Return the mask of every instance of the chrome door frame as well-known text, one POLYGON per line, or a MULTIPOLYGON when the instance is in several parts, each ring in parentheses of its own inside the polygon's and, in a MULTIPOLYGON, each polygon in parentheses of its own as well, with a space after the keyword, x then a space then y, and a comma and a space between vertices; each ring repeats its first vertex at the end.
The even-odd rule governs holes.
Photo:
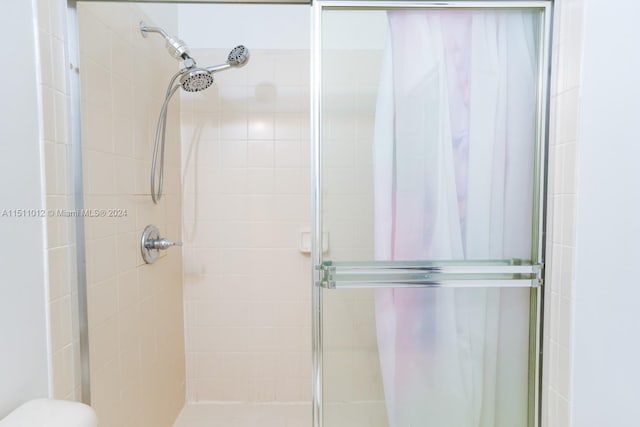
MULTIPOLYGON (((322 152, 321 148, 322 124, 322 12, 326 9, 338 10, 405 9, 433 9, 456 8, 491 9, 539 9, 542 13, 540 27, 537 107, 535 144, 532 246, 531 260, 532 264, 544 265, 546 247, 545 242, 547 222, 547 186, 548 168, 547 164, 549 139, 548 134, 551 64, 551 43, 553 8, 553 0, 516 0, 496 1, 462 0, 449 1, 329 0, 314 0, 312 6, 311 69, 312 79, 310 96, 312 116, 311 128, 312 150, 312 186, 311 190, 312 212, 312 339, 313 388, 312 403, 313 427, 324 427, 323 412, 323 331, 322 327, 323 289, 320 284, 324 278, 321 266, 323 262, 322 221, 322 152)), ((542 321, 544 298, 544 284, 532 286, 530 292, 528 427, 539 427, 541 422, 542 346, 542 321)))

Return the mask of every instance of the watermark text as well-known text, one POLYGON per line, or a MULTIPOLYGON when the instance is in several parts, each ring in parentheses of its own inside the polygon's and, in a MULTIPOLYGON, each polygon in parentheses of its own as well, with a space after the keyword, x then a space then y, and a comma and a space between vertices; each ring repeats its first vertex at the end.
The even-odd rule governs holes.
POLYGON ((53 217, 68 218, 80 217, 97 218, 119 218, 128 216, 128 209, 40 209, 24 209, 20 208, 16 209, 6 209, 0 208, 0 218, 49 218, 53 217))

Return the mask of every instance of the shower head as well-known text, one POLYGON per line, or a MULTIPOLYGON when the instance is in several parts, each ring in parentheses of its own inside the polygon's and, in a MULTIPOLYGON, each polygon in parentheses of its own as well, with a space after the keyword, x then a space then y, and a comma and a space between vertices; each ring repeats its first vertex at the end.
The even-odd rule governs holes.
POLYGON ((198 92, 206 89, 212 85, 214 81, 213 77, 211 72, 205 69, 199 68, 193 68, 186 71, 184 75, 180 79, 180 83, 182 87, 185 91, 192 92, 198 92))
POLYGON ((249 51, 242 45, 236 47, 230 52, 226 64, 204 68, 197 67, 194 60, 189 56, 188 49, 184 43, 178 39, 173 38, 160 28, 147 27, 142 21, 139 28, 145 38, 147 32, 158 32, 166 39, 168 48, 174 57, 183 59, 183 67, 170 79, 156 129, 156 134, 151 171, 151 195, 154 203, 158 203, 162 195, 163 179, 167 108, 172 97, 181 86, 186 92, 198 92, 208 89, 214 82, 213 73, 233 67, 241 67, 247 63, 249 56, 249 51), (155 172, 158 162, 160 163, 158 176, 155 172), (179 84, 175 83, 179 77, 179 84))
POLYGON ((248 61, 250 56, 249 51, 244 45, 238 45, 232 49, 228 56, 227 63, 232 66, 240 67, 245 65, 248 61))
POLYGON ((180 84, 185 91, 192 92, 197 92, 205 90, 212 85, 214 81, 213 74, 219 71, 225 70, 234 67, 240 67, 246 64, 249 58, 249 51, 245 46, 239 45, 232 49, 228 56, 227 63, 203 68, 198 68, 194 66, 184 68, 181 72, 180 84))
POLYGON ((231 50, 228 56, 227 62, 223 64, 207 67, 206 68, 209 72, 213 73, 231 68, 232 67, 241 67, 245 65, 248 61, 250 56, 249 51, 246 47, 242 45, 238 45, 231 50))

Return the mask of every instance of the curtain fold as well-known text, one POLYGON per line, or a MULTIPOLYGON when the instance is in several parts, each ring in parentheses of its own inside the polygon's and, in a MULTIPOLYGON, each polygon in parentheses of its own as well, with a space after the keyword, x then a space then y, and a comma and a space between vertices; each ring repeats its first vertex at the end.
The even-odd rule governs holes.
MULTIPOLYGON (((514 11, 388 11, 390 33, 385 50, 377 102, 374 142, 374 192, 375 256, 377 260, 440 260, 530 258, 536 75, 534 13, 514 11)), ((376 291, 376 321, 379 353, 390 427, 518 427, 526 425, 527 361, 527 337, 520 333, 528 322, 528 293, 503 290, 467 289, 386 289, 376 291)))

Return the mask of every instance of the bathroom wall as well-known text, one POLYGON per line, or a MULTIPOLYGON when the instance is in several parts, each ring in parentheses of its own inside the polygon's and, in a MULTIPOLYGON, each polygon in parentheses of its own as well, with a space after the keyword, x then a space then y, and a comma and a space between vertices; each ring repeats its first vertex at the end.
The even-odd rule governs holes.
POLYGON ((78 7, 80 38, 80 75, 82 84, 83 179, 85 208, 98 211, 98 216, 86 216, 85 220, 92 405, 98 413, 101 427, 141 426, 170 427, 184 404, 185 387, 182 288, 182 258, 180 248, 170 248, 152 265, 145 264, 140 253, 140 235, 147 224, 156 224, 167 239, 180 240, 181 230, 180 145, 180 101, 177 96, 172 102, 168 114, 164 177, 165 193, 157 206, 150 199, 149 182, 155 127, 169 78, 177 71, 177 62, 165 51, 163 38, 151 36, 143 39, 138 28, 139 21, 152 22, 135 5, 106 3, 79 3, 78 7))
POLYGON ((640 229, 640 200, 638 188, 640 171, 638 167, 640 132, 637 122, 640 112, 640 81, 637 76, 640 65, 637 43, 640 38, 637 17, 640 13, 640 3, 630 0, 620 0, 608 2, 584 0, 583 68, 580 95, 580 117, 578 123, 576 229, 574 308, 572 342, 573 379, 571 404, 573 426, 634 426, 640 418, 640 366, 638 362, 640 355, 638 302, 640 298, 637 275, 640 229))
POLYGON ((8 41, 5 52, 11 64, 2 70, 4 83, 0 88, 0 132, 4 138, 0 147, 0 233, 3 239, 0 254, 2 277, 0 288, 0 341, 3 349, 0 353, 0 418, 23 402, 32 398, 47 396, 49 367, 47 353, 46 226, 44 218, 10 216, 9 210, 28 209, 45 209, 42 143, 42 129, 39 122, 40 94, 37 55, 34 3, 17 0, 2 3, 11 13, 0 14, 0 30, 4 39, 8 41))
MULTIPOLYGON (((183 157, 184 228, 185 253, 184 262, 187 353, 187 399, 192 402, 213 401, 285 402, 310 401, 310 377, 310 258, 298 250, 300 230, 309 228, 309 55, 307 51, 253 49, 248 66, 216 74, 216 85, 201 93, 181 93, 183 157)), ((193 49, 193 55, 201 65, 225 62, 229 49, 193 49)))
POLYGON ((179 5, 172 3, 136 3, 136 5, 148 18, 152 24, 162 27, 168 34, 174 35, 179 34, 178 24, 179 20, 177 18, 179 5))
POLYGON ((567 427, 571 425, 572 378, 572 323, 575 288, 574 267, 576 246, 575 225, 577 193, 576 178, 576 150, 577 146, 581 83, 581 65, 583 34, 583 0, 562 0, 556 2, 553 41, 553 66, 551 86, 550 145, 550 163, 548 226, 551 239, 547 243, 547 272, 545 292, 545 317, 543 351, 543 403, 542 424, 548 427, 567 427))
POLYGON ((62 2, 38 1, 38 32, 41 70, 40 79, 42 101, 44 109, 42 117, 46 203, 49 213, 47 217, 47 236, 49 295, 51 378, 51 396, 59 399, 80 400, 80 367, 76 255, 74 218, 66 217, 61 211, 71 212, 74 208, 74 197, 72 151, 68 118, 70 101, 69 80, 65 64, 69 63, 67 49, 66 4, 62 2))
POLYGON ((284 49, 305 50, 309 49, 310 33, 309 29, 311 9, 309 5, 243 4, 216 4, 186 4, 179 5, 179 32, 182 39, 188 42, 191 48, 201 48, 205 49, 218 48, 229 49, 238 44, 244 44, 252 49, 284 49))

